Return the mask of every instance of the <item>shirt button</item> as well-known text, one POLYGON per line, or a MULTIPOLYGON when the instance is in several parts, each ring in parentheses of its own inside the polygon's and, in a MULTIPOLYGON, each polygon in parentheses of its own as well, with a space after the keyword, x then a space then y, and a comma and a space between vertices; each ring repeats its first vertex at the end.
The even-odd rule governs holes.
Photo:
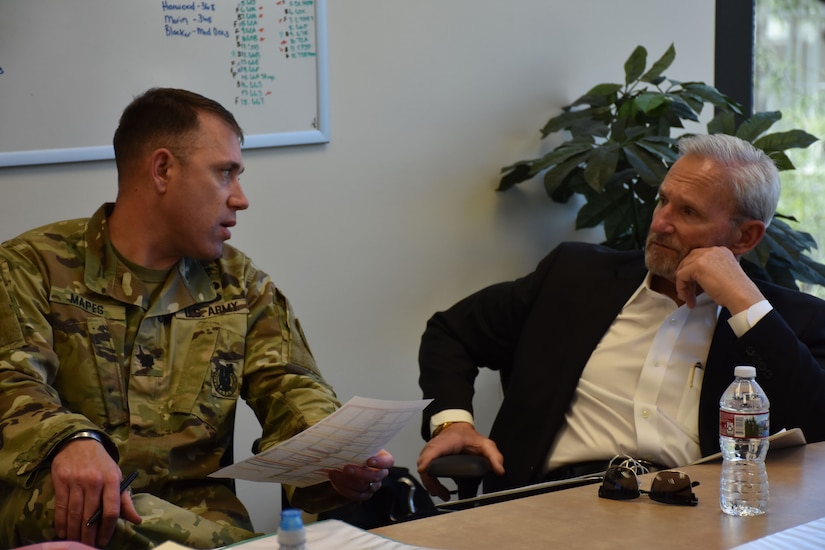
POLYGON ((642 413, 642 415, 644 419, 648 419, 649 417, 649 411, 647 410, 643 410, 642 413))

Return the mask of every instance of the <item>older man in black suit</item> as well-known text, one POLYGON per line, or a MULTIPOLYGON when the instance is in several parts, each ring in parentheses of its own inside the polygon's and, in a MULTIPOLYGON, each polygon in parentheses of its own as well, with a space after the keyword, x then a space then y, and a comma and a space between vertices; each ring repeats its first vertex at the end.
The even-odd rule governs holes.
POLYGON ((553 250, 529 276, 485 288, 430 318, 420 348, 420 383, 425 397, 435 399, 425 412, 422 435, 429 440, 419 456, 418 469, 430 493, 449 499, 446 487, 426 474, 426 467, 437 456, 462 453, 484 455, 494 468, 484 481, 485 492, 604 470, 611 456, 624 453, 668 468, 683 465, 718 451, 718 401, 739 363, 757 366, 757 378, 771 400, 771 432, 800 426, 810 442, 825 438, 825 301, 747 277, 738 259, 758 244, 774 214, 779 194, 779 175, 771 159, 748 143, 728 135, 686 137, 680 141, 680 156, 662 183, 645 250, 621 252, 590 244, 565 243, 553 250), (500 371, 505 396, 488 439, 474 430, 472 412, 473 383, 481 366, 500 371))

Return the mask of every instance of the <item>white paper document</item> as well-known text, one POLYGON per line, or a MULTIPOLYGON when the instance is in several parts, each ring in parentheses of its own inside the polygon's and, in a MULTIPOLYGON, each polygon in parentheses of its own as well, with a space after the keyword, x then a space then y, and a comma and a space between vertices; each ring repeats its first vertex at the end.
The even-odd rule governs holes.
POLYGON ((821 518, 792 528, 790 528, 735 547, 733 550, 821 550, 825 545, 825 518, 821 518))
POLYGON ((349 464, 362 464, 386 445, 413 416, 417 416, 431 400, 401 401, 378 400, 356 396, 328 417, 295 436, 256 455, 214 472, 210 477, 233 478, 254 481, 275 482, 304 487, 328 481, 327 471, 340 469, 349 464))
MULTIPOLYGON (((437 550, 429 548, 407 545, 360 529, 338 520, 326 520, 306 525, 306 548, 313 550, 437 550)), ((270 534, 220 548, 224 550, 272 550, 278 547, 277 534, 270 534)), ((157 550, 191 550, 190 548, 173 542, 166 542, 157 547, 157 550)))

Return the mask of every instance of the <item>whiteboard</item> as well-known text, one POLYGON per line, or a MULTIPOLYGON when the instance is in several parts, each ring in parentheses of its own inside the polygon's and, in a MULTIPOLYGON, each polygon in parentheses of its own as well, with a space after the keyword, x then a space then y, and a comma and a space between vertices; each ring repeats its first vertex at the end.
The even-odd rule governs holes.
POLYGON ((185 88, 218 101, 234 114, 246 136, 244 149, 329 142, 325 0, 0 0, 0 167, 109 159, 114 157, 111 141, 122 111, 133 98, 151 87, 185 88))

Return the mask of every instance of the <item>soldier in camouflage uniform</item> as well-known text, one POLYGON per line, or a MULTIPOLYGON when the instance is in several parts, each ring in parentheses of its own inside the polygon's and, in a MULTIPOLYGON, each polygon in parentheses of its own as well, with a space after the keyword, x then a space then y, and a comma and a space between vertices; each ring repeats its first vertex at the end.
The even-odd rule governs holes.
MULTIPOLYGON (((240 396, 252 407, 264 430, 260 448, 269 447, 316 423, 340 406, 335 394, 319 372, 299 324, 282 292, 242 253, 225 243, 238 212, 249 205, 240 187, 242 133, 231 114, 213 101, 182 90, 154 89, 136 99, 124 113, 114 139, 119 181, 117 203, 102 206, 91 218, 62 222, 28 232, 0 246, 0 549, 61 538, 112 548, 150 548, 169 539, 196 548, 213 548, 255 536, 247 511, 236 497, 231 482, 207 477, 230 459, 236 404, 240 396), (117 491, 123 472, 139 471, 130 493, 117 491), (100 505, 104 512, 99 522, 86 526, 86 521, 100 505)), ((303 489, 286 488, 293 505, 315 512, 371 497, 393 461, 384 450, 365 464, 330 473, 330 482, 303 489)))

